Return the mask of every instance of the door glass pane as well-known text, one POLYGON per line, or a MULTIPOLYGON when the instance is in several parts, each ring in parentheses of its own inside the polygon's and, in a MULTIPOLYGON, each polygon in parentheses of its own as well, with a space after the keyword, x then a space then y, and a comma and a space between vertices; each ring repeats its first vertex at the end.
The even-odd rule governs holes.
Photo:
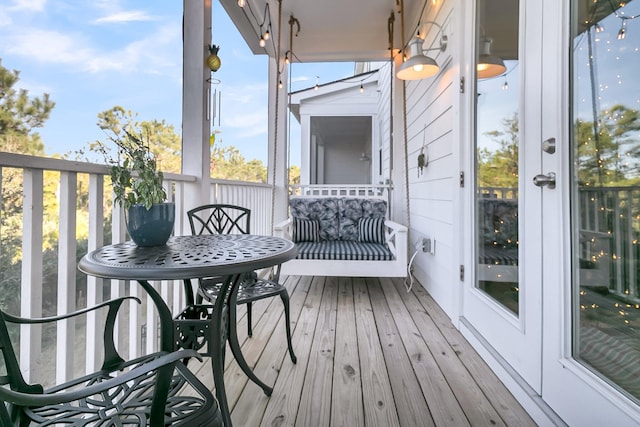
POLYGON ((476 107, 476 247, 477 261, 476 268, 477 286, 513 313, 518 313, 518 150, 519 143, 518 122, 519 89, 518 44, 518 0, 485 0, 478 2, 477 12, 476 107))
POLYGON ((572 197, 573 243, 572 247, 574 304, 574 357, 612 384, 636 399, 640 399, 640 82, 637 75, 640 68, 640 18, 640 1, 577 1, 573 1, 572 43, 572 151, 573 174, 572 197))

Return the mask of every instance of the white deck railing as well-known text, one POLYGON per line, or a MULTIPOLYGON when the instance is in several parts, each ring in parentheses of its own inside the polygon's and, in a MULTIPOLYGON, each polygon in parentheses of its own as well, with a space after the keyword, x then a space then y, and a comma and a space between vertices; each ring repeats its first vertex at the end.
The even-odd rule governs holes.
POLYGON ((325 197, 376 197, 389 201, 390 189, 390 185, 380 184, 345 184, 341 185, 327 184, 293 184, 289 186, 289 193, 291 196, 312 197, 316 197, 320 196, 325 197))
POLYGON ((252 208, 250 228, 252 234, 272 235, 273 225, 271 220, 272 210, 271 208, 273 195, 272 186, 268 184, 251 183, 218 179, 212 179, 211 192, 210 199, 212 203, 222 203, 243 206, 252 208))
MULTIPOLYGON (((143 301, 142 305, 133 302, 123 309, 118 321, 117 338, 118 347, 123 355, 134 357, 157 349, 157 317, 139 287, 123 281, 109 281, 86 276, 86 291, 84 283, 85 276, 77 271, 77 259, 85 253, 106 244, 124 241, 126 234, 122 209, 111 209, 111 198, 105 185, 106 166, 87 163, 6 153, 0 153, 0 214, 3 220, 0 224, 0 244, 3 251, 7 249, 4 239, 10 235, 6 221, 10 215, 14 222, 11 226, 22 228, 22 244, 15 257, 21 265, 20 278, 6 278, 0 265, 0 277, 5 285, 5 296, 8 288, 20 289, 15 297, 14 314, 26 317, 61 314, 111 298, 126 295, 139 296, 143 301), (43 259, 57 248, 57 266, 44 268, 43 259), (16 189, 18 199, 7 200, 6 193, 16 189), (58 203, 56 210, 43 204, 53 199, 58 203), (23 211, 16 213, 7 212, 8 204, 23 211), (110 227, 104 223, 111 217, 110 227), (86 240, 87 249, 81 249, 86 240), (53 192, 53 197, 44 197, 53 192)), ((86 371, 93 371, 101 363, 101 320, 94 315, 77 324, 62 322, 56 330, 43 330, 35 326, 21 328, 19 335, 19 358, 26 380, 50 384, 63 382, 86 371)), ((241 182, 212 180, 210 202, 238 204, 252 208, 252 233, 271 234, 271 186, 241 182)), ((185 203, 184 196, 185 188, 196 183, 196 177, 165 173, 165 186, 170 199, 176 203, 176 234, 189 234, 189 227, 184 220, 185 203)), ((154 284, 176 314, 183 307, 182 284, 162 281, 154 284)))
MULTIPOLYGON (((640 186, 629 186, 627 187, 610 187, 580 188, 578 197, 579 209, 580 244, 579 248, 581 283, 605 288, 610 292, 631 303, 640 303, 640 186)), ((518 194, 517 188, 499 187, 482 187, 477 190, 481 197, 511 200, 517 200, 518 194)))

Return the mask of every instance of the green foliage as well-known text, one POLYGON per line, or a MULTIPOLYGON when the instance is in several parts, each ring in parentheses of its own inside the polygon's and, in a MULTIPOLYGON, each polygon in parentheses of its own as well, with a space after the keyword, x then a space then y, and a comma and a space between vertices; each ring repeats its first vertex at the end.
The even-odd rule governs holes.
POLYGON ((577 147, 576 158, 578 177, 581 184, 588 186, 600 186, 633 185, 640 183, 640 172, 638 160, 640 153, 640 140, 637 136, 640 126, 640 112, 621 105, 615 105, 609 110, 601 111, 596 122, 589 122, 577 119, 574 128, 577 147))
POLYGON ((228 147, 218 147, 214 145, 212 149, 211 158, 211 170, 210 168, 211 177, 222 179, 237 180, 249 182, 259 182, 263 183, 267 181, 267 170, 262 161, 255 159, 247 162, 238 149, 232 146, 228 147))
MULTIPOLYGON (((640 139, 637 135, 640 130, 640 111, 621 105, 615 105, 611 109, 601 111, 596 122, 590 122, 579 119, 574 123, 575 155, 576 172, 581 185, 594 187, 640 185, 640 139)), ((478 185, 482 187, 497 187, 518 188, 518 117, 515 113, 511 118, 503 119, 503 130, 495 130, 487 133, 498 145, 497 150, 491 151, 485 148, 478 150, 478 185)))
POLYGON ((300 167, 295 165, 291 165, 289 171, 289 184, 300 184, 300 167))
MULTIPOLYGON (((48 94, 44 94, 42 98, 30 98, 26 89, 16 89, 19 79, 19 72, 3 67, 0 59, 0 151, 34 155, 44 155, 44 145, 34 129, 43 126, 55 104, 50 99, 48 94)), ((19 303, 19 290, 21 278, 23 189, 23 175, 19 169, 3 168, 0 186, 0 266, 0 290, 0 306, 14 313, 18 313, 19 303)), ((55 208, 55 189, 45 185, 44 203, 45 217, 50 216, 55 208)), ((51 232, 50 224, 44 224, 46 248, 51 248, 57 235, 51 232)))
POLYGON ((481 187, 493 187, 518 188, 518 157, 519 153, 518 144, 518 117, 516 112, 512 117, 503 119, 503 130, 496 130, 486 133, 498 144, 498 148, 494 151, 490 151, 486 149, 480 149, 477 155, 478 167, 478 185, 481 187))
POLYGON ((148 210, 155 204, 164 202, 168 197, 162 185, 163 173, 158 169, 156 156, 151 149, 152 141, 158 141, 161 133, 158 129, 163 130, 167 126, 156 122, 145 122, 141 125, 135 121, 135 116, 118 105, 111 109, 98 114, 98 126, 107 133, 109 141, 115 145, 116 155, 112 156, 112 148, 103 141, 97 141, 89 146, 91 150, 100 152, 109 166, 115 201, 126 209, 137 204, 144 205, 148 210))
POLYGON ((109 138, 117 147, 117 157, 113 158, 105 146, 103 146, 103 154, 107 163, 110 167, 110 172, 115 200, 126 209, 136 204, 142 204, 149 210, 152 205, 164 202, 167 196, 163 186, 163 173, 157 170, 156 161, 142 133, 133 129, 131 130, 124 130, 119 134, 115 134, 109 138))
POLYGON ((44 153, 44 146, 38 134, 33 133, 33 129, 43 126, 55 104, 50 99, 48 94, 44 94, 42 98, 29 98, 27 89, 14 89, 19 80, 19 71, 15 70, 11 71, 3 67, 0 59, 0 151, 38 155, 44 153))

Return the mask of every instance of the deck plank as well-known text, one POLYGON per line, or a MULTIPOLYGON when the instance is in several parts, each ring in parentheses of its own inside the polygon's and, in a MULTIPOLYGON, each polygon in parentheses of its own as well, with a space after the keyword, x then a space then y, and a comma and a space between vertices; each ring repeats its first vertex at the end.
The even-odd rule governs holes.
POLYGON ((505 425, 497 412, 486 398, 483 392, 457 355, 455 350, 449 344, 433 320, 429 315, 426 308, 420 302, 413 292, 407 293, 400 280, 395 280, 395 287, 407 310, 407 315, 411 316, 423 338, 429 343, 429 347, 439 368, 454 394, 456 399, 467 418, 483 425, 505 425))
MULTIPOLYGON (((289 276, 285 282, 289 288, 294 347, 299 362, 294 365, 288 357, 281 302, 277 299, 254 307, 254 338, 246 338, 246 331, 239 330, 244 355, 258 376, 268 384, 275 384, 272 396, 266 397, 260 388, 237 375, 237 363, 229 360, 225 374, 228 395, 235 404, 231 409, 234 426, 343 426, 364 427, 489 425, 534 426, 534 422, 455 327, 447 316, 418 283, 407 293, 400 279, 303 277, 289 276)), ((205 359, 203 364, 189 364, 208 385, 212 385, 209 360, 205 359)), ((237 328, 246 328, 246 320, 242 315, 237 328)))
POLYGON ((390 309, 385 298, 378 280, 367 280, 370 297, 388 371, 400 423, 403 427, 418 426, 431 426, 435 425, 419 383, 416 377, 408 355, 390 309))
MULTIPOLYGON (((391 279, 381 279, 381 288, 384 294, 404 345, 410 357, 410 361, 423 392, 435 425, 450 425, 458 427, 469 426, 469 422, 446 378, 434 356, 438 351, 445 352, 450 352, 450 348, 439 348, 430 330, 420 330, 416 324, 398 291, 391 279), (431 345, 431 349, 427 346, 427 342, 431 345)), ((451 372, 454 376, 458 372, 451 372)), ((399 292, 407 293, 404 290, 399 292)))
MULTIPOLYGON (((267 405, 261 425, 266 426, 294 426, 299 406, 304 404, 300 401, 311 351, 324 286, 324 277, 314 277, 311 283, 308 294, 298 320, 293 336, 293 343, 298 359, 297 364, 286 363, 280 371, 274 388, 274 392, 267 405)), ((238 424, 242 426, 251 424, 238 424)))
MULTIPOLYGON (((289 359, 286 344, 286 331, 282 324, 280 325, 268 325, 276 329, 276 333, 271 338, 255 367, 254 371, 263 382, 274 386, 274 392, 271 397, 267 397, 258 386, 244 387, 232 411, 232 420, 235 426, 259 426, 266 408, 275 395, 279 395, 281 385, 277 381, 281 370, 291 371, 295 365, 289 359)), ((312 277, 301 277, 298 281, 294 292, 290 294, 290 312, 292 323, 292 328, 294 332, 300 315, 305 305, 311 282, 312 277)), ((288 289, 292 289, 290 283, 299 278, 289 277, 284 280, 288 289)), ((293 343, 296 355, 300 361, 300 346, 296 346, 295 337, 293 343)), ((248 351, 243 346, 243 353, 246 357, 248 351)))
POLYGON ((330 426, 332 384, 335 347, 337 299, 338 291, 338 280, 334 277, 327 277, 325 282, 310 353, 295 425, 300 426, 326 427, 330 426))
POLYGON ((356 321, 357 339, 361 370, 361 379, 363 391, 363 402, 366 425, 373 427, 396 427, 400 425, 382 348, 375 321, 366 282, 362 278, 353 280, 356 321))
MULTIPOLYGON (((423 305, 441 332, 444 339, 449 343, 473 378, 476 384, 481 388, 486 399, 498 413, 506 425, 511 426, 534 427, 536 424, 514 397, 492 371, 471 345, 455 327, 444 312, 422 287, 418 286, 413 292, 423 305)), ((482 400, 475 404, 483 403, 482 400)))
POLYGON ((339 283, 335 336, 335 366, 333 370, 333 385, 331 415, 330 426, 335 427, 350 427, 364 424, 363 398, 360 365, 358 352, 355 308, 352 282, 350 278, 340 278, 339 283))

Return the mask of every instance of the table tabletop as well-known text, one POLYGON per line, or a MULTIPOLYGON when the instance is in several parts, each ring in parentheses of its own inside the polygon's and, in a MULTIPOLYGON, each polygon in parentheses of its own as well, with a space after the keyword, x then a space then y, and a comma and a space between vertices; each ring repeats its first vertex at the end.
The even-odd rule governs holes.
POLYGON ((218 235, 177 236, 170 238, 166 245, 153 247, 139 247, 131 241, 105 246, 89 253, 82 258, 78 266, 80 271, 97 277, 126 280, 161 280, 186 279, 237 274, 279 264, 297 256, 297 248, 293 242, 280 237, 244 234, 224 234, 218 235))

